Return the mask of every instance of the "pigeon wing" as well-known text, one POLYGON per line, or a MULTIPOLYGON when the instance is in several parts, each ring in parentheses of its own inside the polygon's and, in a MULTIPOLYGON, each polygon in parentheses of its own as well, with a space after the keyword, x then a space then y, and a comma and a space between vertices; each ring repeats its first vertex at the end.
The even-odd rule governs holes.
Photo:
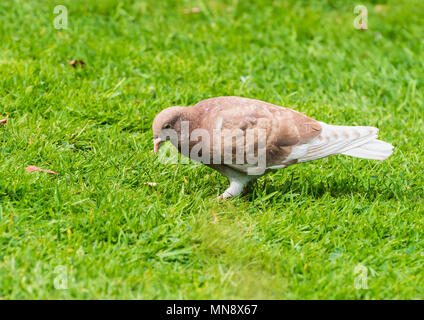
POLYGON ((211 141, 211 154, 221 149, 221 160, 225 163, 224 155, 230 153, 232 157, 232 163, 239 171, 246 171, 246 154, 243 161, 237 160, 237 150, 253 150, 257 153, 258 147, 258 139, 247 139, 248 134, 262 129, 266 137, 266 166, 271 167, 281 165, 286 166, 285 161, 291 156, 294 146, 305 144, 320 134, 321 126, 317 121, 293 110, 257 100, 237 97, 220 97, 202 101, 195 105, 202 115, 200 127, 207 130, 212 137, 215 132, 220 132, 220 139, 211 141), (232 139, 231 150, 224 150, 225 139, 232 139))

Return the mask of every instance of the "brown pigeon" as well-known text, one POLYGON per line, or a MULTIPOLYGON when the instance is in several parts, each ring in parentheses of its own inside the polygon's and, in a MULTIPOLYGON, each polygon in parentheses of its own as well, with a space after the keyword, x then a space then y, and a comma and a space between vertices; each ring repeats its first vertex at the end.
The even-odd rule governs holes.
POLYGON ((155 118, 153 122, 154 152, 158 152, 162 142, 170 140, 179 152, 216 170, 229 179, 230 186, 219 198, 229 198, 239 195, 247 184, 270 171, 287 167, 294 164, 310 161, 338 154, 342 154, 365 159, 384 160, 392 154, 393 145, 377 139, 378 128, 364 126, 336 126, 317 121, 293 110, 257 100, 238 97, 218 97, 201 101, 192 107, 170 107, 161 111, 155 118))

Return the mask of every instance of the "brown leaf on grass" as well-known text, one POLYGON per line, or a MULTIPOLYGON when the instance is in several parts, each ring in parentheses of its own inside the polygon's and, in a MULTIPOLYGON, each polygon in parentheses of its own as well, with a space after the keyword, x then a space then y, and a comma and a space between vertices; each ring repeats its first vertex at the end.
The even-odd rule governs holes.
POLYGON ((215 222, 218 222, 218 219, 215 213, 215 209, 213 208, 212 207, 212 211, 213 217, 215 222))
POLYGON ((52 174, 57 174, 56 172, 49 170, 39 168, 35 166, 30 166, 26 167, 26 172, 30 173, 31 172, 44 172, 52 174))
POLYGON ((74 68, 76 68, 78 64, 79 64, 81 68, 84 68, 85 64, 86 63, 82 60, 73 60, 68 63, 74 68))
POLYGON ((199 13, 201 11, 200 8, 195 7, 190 9, 186 9, 182 12, 184 12, 184 14, 197 13, 199 13))

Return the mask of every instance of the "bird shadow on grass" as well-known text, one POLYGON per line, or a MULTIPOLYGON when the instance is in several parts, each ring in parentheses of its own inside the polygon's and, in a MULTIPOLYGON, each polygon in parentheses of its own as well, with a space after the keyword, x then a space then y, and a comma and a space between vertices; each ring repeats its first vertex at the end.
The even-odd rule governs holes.
POLYGON ((289 197, 295 195, 306 196, 319 199, 327 194, 334 198, 340 198, 355 194, 365 196, 371 199, 379 198, 380 199, 390 199, 395 198, 393 190, 389 189, 388 185, 381 181, 363 180, 356 178, 352 179, 352 177, 340 178, 331 177, 324 180, 314 181, 314 178, 307 176, 303 181, 298 178, 294 179, 293 175, 283 181, 279 180, 270 181, 270 178, 265 177, 252 185, 250 192, 244 196, 251 200, 257 199, 260 200, 260 197, 267 197, 267 195, 275 193, 275 196, 289 197))

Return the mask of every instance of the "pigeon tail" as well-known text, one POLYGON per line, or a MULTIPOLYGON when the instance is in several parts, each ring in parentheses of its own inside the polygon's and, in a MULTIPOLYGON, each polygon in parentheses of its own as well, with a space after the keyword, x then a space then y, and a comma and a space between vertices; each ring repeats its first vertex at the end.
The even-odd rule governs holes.
POLYGON ((306 162, 338 154, 342 154, 359 158, 379 160, 383 160, 387 158, 392 154, 393 145, 377 139, 378 135, 378 129, 374 127, 362 126, 342 126, 330 125, 320 122, 322 131, 320 135, 311 141, 306 154, 301 157, 297 162, 306 162))
POLYGON ((392 154, 393 150, 393 146, 386 142, 376 139, 369 142, 359 147, 351 149, 347 151, 342 153, 342 154, 354 157, 366 159, 379 160, 384 160, 388 158, 392 154))

